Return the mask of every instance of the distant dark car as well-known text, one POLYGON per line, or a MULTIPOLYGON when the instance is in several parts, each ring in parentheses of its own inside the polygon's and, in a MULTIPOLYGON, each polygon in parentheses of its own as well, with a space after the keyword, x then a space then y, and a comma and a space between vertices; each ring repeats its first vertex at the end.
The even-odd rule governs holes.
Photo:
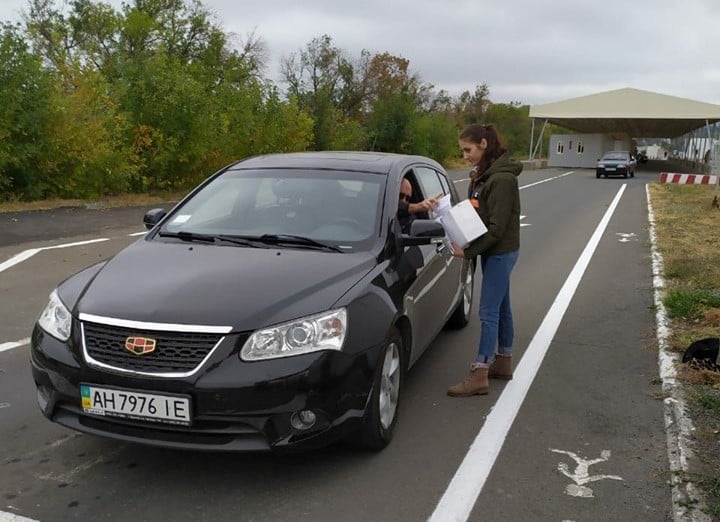
POLYGON ((626 178, 629 176, 634 178, 637 162, 628 151, 608 151, 598 161, 596 167, 596 178, 603 176, 607 177, 611 175, 621 175, 626 178))
POLYGON ((32 333, 31 361, 40 409, 50 420, 82 432, 133 442, 187 449, 252 451, 314 448, 348 437, 371 449, 381 449, 390 441, 397 418, 405 375, 445 325, 461 328, 468 323, 473 291, 474 264, 452 256, 443 243, 444 229, 430 214, 413 221, 409 235, 403 235, 396 215, 402 176, 411 179, 414 201, 443 192, 458 202, 456 190, 439 164, 425 157, 372 153, 327 152, 268 155, 237 162, 215 173, 167 213, 157 208, 144 216, 149 232, 111 259, 84 269, 57 286, 32 333))

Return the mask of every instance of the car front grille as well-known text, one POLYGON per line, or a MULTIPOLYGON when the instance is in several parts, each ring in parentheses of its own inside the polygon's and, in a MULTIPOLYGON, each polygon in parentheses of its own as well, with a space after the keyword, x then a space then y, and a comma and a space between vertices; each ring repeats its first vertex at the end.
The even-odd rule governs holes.
POLYGON ((217 334, 162 331, 144 331, 139 329, 83 322, 83 341, 86 353, 91 358, 90 363, 95 362, 107 367, 118 370, 146 374, 190 374, 197 369, 224 336, 217 334), (125 344, 129 337, 139 337, 155 340, 155 349, 150 353, 138 356, 126 349, 125 344))

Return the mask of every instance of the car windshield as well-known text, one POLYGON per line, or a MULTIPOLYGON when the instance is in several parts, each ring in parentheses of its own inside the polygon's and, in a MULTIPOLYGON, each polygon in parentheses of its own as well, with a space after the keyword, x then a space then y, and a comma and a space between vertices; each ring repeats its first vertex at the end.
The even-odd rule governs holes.
POLYGON ((628 159, 628 155, 627 153, 619 152, 613 152, 611 153, 606 153, 602 158, 602 160, 626 160, 628 159))
MULTIPOLYGON (((328 245, 344 252, 369 248, 379 234, 379 219, 386 178, 377 174, 337 171, 327 171, 259 169, 255 170, 229 170, 214 179, 173 212, 160 232, 160 236, 186 240, 218 238, 220 243, 232 236, 270 241, 287 248, 316 248, 321 245, 328 245)), ((257 243, 224 241, 225 243, 247 246, 257 243)))

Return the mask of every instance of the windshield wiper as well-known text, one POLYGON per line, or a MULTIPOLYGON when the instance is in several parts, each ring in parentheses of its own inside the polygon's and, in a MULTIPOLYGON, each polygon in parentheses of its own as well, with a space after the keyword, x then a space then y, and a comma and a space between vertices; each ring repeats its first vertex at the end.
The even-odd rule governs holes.
POLYGON ((243 246, 247 246, 255 248, 270 248, 261 242, 256 238, 248 236, 240 236, 236 235, 220 234, 221 235, 214 236, 219 240, 243 246))
POLYGON ((266 243, 277 244, 285 244, 323 249, 343 253, 342 249, 334 245, 318 241, 308 237, 298 235, 286 234, 264 234, 256 238, 252 238, 266 243))
POLYGON ((216 239, 216 236, 185 231, 172 232, 164 231, 160 231, 158 235, 161 237, 169 237, 178 238, 184 241, 198 241, 203 242, 214 243, 216 239))
POLYGON ((178 238, 184 241, 195 241, 213 243, 220 241, 231 243, 237 245, 246 246, 256 248, 268 248, 268 246, 253 238, 246 238, 239 236, 220 234, 203 234, 185 231, 171 232, 165 231, 161 231, 158 236, 165 237, 169 237, 178 238))
POLYGON ((165 231, 161 231, 158 236, 176 238, 186 241, 194 241, 210 243, 214 243, 220 241, 232 243, 237 245, 246 246, 257 248, 268 248, 267 244, 278 245, 282 244, 328 250, 341 253, 344 251, 336 246, 318 241, 308 237, 288 234, 264 234, 260 236, 225 234, 204 234, 185 231, 171 232, 165 231))

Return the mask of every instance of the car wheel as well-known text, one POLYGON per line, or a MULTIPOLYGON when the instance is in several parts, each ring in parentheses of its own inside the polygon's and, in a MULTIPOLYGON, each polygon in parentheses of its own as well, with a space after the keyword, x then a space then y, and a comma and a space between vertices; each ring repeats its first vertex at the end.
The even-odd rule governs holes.
POLYGON ((401 338, 398 330, 394 327, 390 332, 381 353, 368 408, 357 442, 364 448, 377 451, 386 447, 392 438, 394 428, 397 421, 401 385, 404 378, 404 355, 401 338))
POLYGON ((598 180, 601 176, 599 172, 596 172, 596 177, 598 180))
POLYGON ((460 329, 466 326, 470 319, 473 298, 474 284, 474 275, 475 267, 473 261, 465 261, 463 269, 464 271, 460 300, 446 324, 450 329, 460 329))
POLYGON ((623 175, 623 176, 626 180, 628 177, 628 172, 626 171, 623 175))

